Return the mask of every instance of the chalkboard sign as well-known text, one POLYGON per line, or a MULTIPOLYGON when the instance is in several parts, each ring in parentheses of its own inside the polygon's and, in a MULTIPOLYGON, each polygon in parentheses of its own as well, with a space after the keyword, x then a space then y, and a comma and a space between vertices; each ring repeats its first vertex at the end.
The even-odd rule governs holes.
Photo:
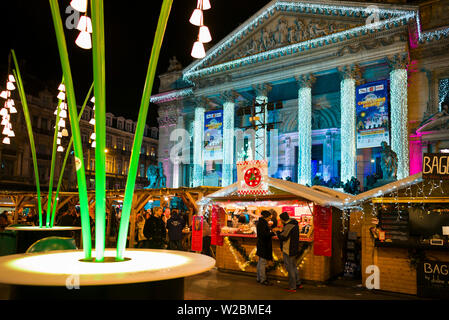
POLYGON ((417 275, 417 292, 418 296, 422 297, 437 298, 449 298, 449 262, 431 261, 424 261, 418 264, 417 275))
POLYGON ((423 155, 423 165, 422 176, 424 180, 436 179, 438 180, 449 179, 449 154, 445 153, 427 153, 423 155))

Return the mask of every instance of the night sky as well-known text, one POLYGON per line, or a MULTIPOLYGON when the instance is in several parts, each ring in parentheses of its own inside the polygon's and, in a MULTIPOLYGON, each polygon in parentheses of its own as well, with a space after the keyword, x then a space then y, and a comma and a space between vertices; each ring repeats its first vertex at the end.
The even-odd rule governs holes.
MULTIPOLYGON (((162 0, 105 0, 105 6, 107 111, 136 121, 156 26, 162 0)), ((6 19, 2 21, 2 39, 0 46, 0 77, 6 81, 6 72, 8 65, 8 54, 11 47, 15 50, 21 65, 26 93, 31 92, 33 88, 27 89, 27 83, 40 82, 50 90, 56 90, 62 74, 56 40, 48 0, 15 0, 2 3, 2 11, 7 13, 6 19), (27 77, 38 80, 27 82, 27 77)), ((187 21, 196 6, 197 0, 174 0, 160 56, 153 94, 157 93, 159 85, 157 75, 166 72, 171 57, 176 56, 184 68, 194 60, 190 55, 192 46, 197 37, 198 27, 192 25, 187 21)), ((206 50, 218 42, 267 4, 270 0, 211 0, 212 9, 205 11, 205 23, 210 29, 213 41, 206 45, 206 50)), ((74 42, 79 33, 77 29, 69 30, 65 31, 78 105, 83 99, 92 81, 92 63, 91 50, 85 50, 76 46, 74 42)), ((151 126, 157 126, 157 117, 156 106, 152 105, 147 121, 151 126)), ((64 12, 71 0, 59 0, 63 22, 70 16, 64 12)))

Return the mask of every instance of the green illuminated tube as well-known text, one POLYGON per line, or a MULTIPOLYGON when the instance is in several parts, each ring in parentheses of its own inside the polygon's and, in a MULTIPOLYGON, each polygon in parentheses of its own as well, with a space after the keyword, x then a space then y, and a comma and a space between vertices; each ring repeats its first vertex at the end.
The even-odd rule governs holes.
POLYGON ((72 134, 74 145, 76 171, 77 177, 81 216, 81 222, 83 241, 83 247, 85 259, 91 259, 91 239, 87 190, 82 143, 79 125, 77 120, 78 116, 77 107, 73 83, 67 48, 60 12, 59 5, 57 0, 49 0, 57 41, 63 74, 66 84, 66 93, 69 115, 72 134))
POLYGON ((35 145, 30 116, 27 103, 26 96, 24 90, 20 71, 16 56, 14 50, 11 50, 12 55, 15 66, 15 70, 13 70, 14 76, 15 77, 21 101, 27 128, 29 138, 30 142, 30 146, 32 155, 36 186, 37 194, 38 207, 39 217, 39 227, 43 227, 42 218, 42 209, 41 198, 39 177, 35 145))
MULTIPOLYGON (((57 112, 55 126, 53 141, 52 152, 51 164, 50 173, 49 186, 47 206, 46 227, 52 227, 52 224, 50 220, 50 216, 52 209, 53 195, 52 191, 53 185, 54 172, 56 159, 56 154, 58 134, 58 126, 60 118, 60 107, 62 100, 59 100, 57 108, 57 112)), ((64 79, 62 79, 62 83, 64 83, 64 79)))
POLYGON ((106 144, 106 104, 105 81, 105 52, 104 29, 104 11, 103 0, 91 0, 92 29, 93 27, 92 40, 93 72, 94 78, 95 114, 95 139, 96 143, 95 154, 95 195, 96 199, 95 206, 95 243, 96 261, 103 261, 104 259, 106 224, 106 177, 105 166, 106 158, 105 154, 106 144))
POLYGON ((173 0, 164 0, 162 5, 149 63, 138 119, 135 134, 131 156, 130 164, 125 191, 123 206, 117 243, 117 260, 124 260, 124 250, 125 252, 128 231, 130 214, 132 203, 139 160, 142 141, 149 105, 156 69, 161 47, 173 0))
MULTIPOLYGON (((71 151, 73 143, 73 135, 72 135, 69 142, 60 172, 59 178, 56 190, 55 196, 55 200, 53 205, 52 212, 51 227, 55 226, 54 225, 54 221, 56 209, 58 201, 59 193, 62 182, 63 177, 67 161, 71 151)), ((90 96, 93 89, 93 84, 92 84, 89 90, 82 107, 78 116, 78 122, 79 122, 82 116, 90 96)))

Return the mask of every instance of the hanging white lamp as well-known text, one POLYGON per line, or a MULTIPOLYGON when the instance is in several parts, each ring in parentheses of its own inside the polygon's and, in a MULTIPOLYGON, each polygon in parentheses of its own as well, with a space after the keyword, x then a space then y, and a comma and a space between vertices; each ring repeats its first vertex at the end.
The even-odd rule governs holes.
POLYGON ((76 10, 80 12, 86 12, 87 10, 87 0, 73 0, 70 2, 70 6, 76 10))
POLYGON ((85 31, 81 31, 75 42, 78 46, 84 49, 90 49, 92 48, 91 39, 90 33, 89 33, 85 31))
POLYGON ((202 10, 198 9, 195 9, 192 14, 189 20, 190 23, 196 26, 201 26, 203 19, 203 14, 202 10))
POLYGON ((203 25, 203 26, 200 27, 199 34, 199 41, 203 43, 207 43, 211 41, 212 39, 210 32, 208 27, 203 25))
POLYGON ((203 58, 206 56, 204 47, 202 42, 196 41, 193 46, 191 54, 192 57, 199 59, 203 58))

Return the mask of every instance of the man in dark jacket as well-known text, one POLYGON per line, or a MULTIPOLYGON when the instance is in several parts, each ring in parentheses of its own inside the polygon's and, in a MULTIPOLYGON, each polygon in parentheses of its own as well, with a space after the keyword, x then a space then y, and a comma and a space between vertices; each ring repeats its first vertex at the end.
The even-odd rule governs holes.
POLYGON ((152 249, 163 249, 165 244, 166 232, 166 227, 164 222, 161 217, 162 213, 162 209, 159 207, 155 207, 153 213, 145 223, 143 232, 145 237, 148 239, 148 247, 152 249))
POLYGON ((183 235, 182 231, 185 226, 185 222, 178 212, 177 209, 173 209, 172 215, 171 216, 167 221, 167 227, 169 242, 169 249, 174 250, 182 250, 181 242, 183 237, 183 235))
POLYGON ((283 226, 282 232, 277 230, 276 234, 280 241, 281 249, 283 256, 285 267, 288 271, 289 287, 286 291, 292 292, 296 292, 297 287, 301 288, 301 285, 299 277, 299 273, 296 265, 297 261, 297 256, 299 252, 299 229, 298 222, 294 219, 290 219, 290 218, 287 212, 283 212, 280 216, 283 226))
POLYGON ((275 234, 271 230, 268 223, 271 217, 271 213, 268 211, 262 211, 261 213, 262 217, 260 217, 257 223, 257 250, 256 254, 259 258, 257 266, 257 281, 262 284, 267 285, 272 285, 267 279, 266 273, 266 269, 268 262, 273 260, 272 249, 272 238, 275 234))

